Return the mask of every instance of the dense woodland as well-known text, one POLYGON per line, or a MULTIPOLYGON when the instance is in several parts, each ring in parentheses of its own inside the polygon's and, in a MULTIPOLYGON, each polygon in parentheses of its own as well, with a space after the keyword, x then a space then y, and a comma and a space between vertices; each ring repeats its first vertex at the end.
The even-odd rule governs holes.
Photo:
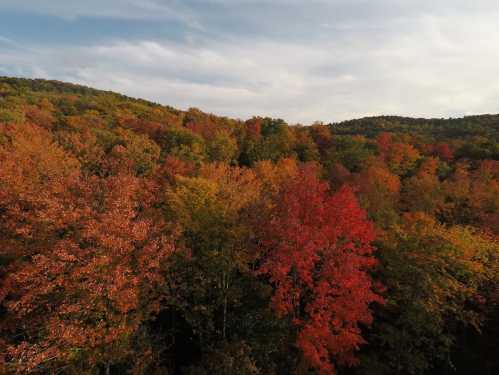
POLYGON ((442 374, 491 375, 499 372, 499 115, 430 120, 395 117, 377 117, 330 124, 288 125, 283 120, 257 117, 244 121, 220 117, 194 109, 184 111, 112 93, 54 81, 0 78, 0 373, 67 374, 373 374, 442 374))

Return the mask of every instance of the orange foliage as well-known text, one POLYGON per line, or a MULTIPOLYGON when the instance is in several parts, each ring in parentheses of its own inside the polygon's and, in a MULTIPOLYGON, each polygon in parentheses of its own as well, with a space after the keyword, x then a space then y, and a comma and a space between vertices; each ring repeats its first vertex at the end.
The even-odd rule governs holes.
POLYGON ((79 163, 53 143, 49 134, 36 127, 19 125, 6 130, 11 142, 0 148, 0 210, 4 213, 0 221, 0 245, 12 260, 7 269, 0 295, 6 310, 0 329, 4 332, 21 331, 23 340, 5 343, 4 358, 13 371, 21 372, 54 370, 62 363, 70 363, 77 358, 85 358, 89 365, 111 361, 130 354, 126 347, 144 319, 159 307, 158 288, 164 281, 160 272, 164 262, 174 249, 173 238, 167 234, 171 229, 153 209, 155 193, 148 194, 148 190, 155 187, 133 176, 122 174, 105 178, 96 177, 82 178, 79 172, 79 163))

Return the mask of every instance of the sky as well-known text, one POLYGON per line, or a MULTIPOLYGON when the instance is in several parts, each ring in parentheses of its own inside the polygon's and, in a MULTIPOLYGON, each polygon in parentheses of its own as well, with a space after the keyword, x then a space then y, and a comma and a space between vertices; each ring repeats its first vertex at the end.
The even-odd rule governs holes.
POLYGON ((243 119, 258 115, 282 118, 291 123, 309 124, 315 121, 332 122, 372 115, 401 115, 417 117, 458 117, 467 115, 499 112, 499 0, 156 0, 0 0, 0 75, 61 80, 113 91, 150 100, 182 109, 196 107, 208 112, 243 119))

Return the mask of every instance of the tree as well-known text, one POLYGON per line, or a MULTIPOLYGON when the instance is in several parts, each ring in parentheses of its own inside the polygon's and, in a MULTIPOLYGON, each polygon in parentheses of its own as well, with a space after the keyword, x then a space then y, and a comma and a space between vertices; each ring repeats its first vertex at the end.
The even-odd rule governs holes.
POLYGON ((488 296, 487 290, 497 282, 497 272, 499 244, 491 238, 480 233, 473 228, 458 226, 446 227, 438 223, 429 215, 422 213, 410 213, 405 215, 403 223, 380 239, 378 255, 380 262, 378 276, 386 287, 387 303, 378 309, 375 322, 367 338, 371 343, 373 350, 367 348, 360 373, 385 374, 423 374, 434 368, 441 373, 453 366, 449 359, 459 331, 466 327, 476 330, 482 325, 488 296))
POLYGON ((204 139, 200 136, 185 128, 179 127, 170 127, 165 130, 159 138, 158 143, 160 146, 163 154, 168 154, 185 161, 193 162, 198 165, 207 158, 206 151, 206 145, 204 139))
POLYGON ((327 151, 332 145, 333 141, 333 137, 329 128, 321 123, 315 123, 308 128, 311 136, 319 151, 321 155, 326 155, 327 151))
POLYGON ((2 350, 7 369, 17 373, 58 371, 63 369, 84 372, 124 363, 129 366, 132 353, 140 353, 144 356, 136 365, 147 362, 149 347, 140 345, 138 339, 144 322, 157 311, 162 296, 158 292, 165 281, 162 275, 164 264, 174 249, 174 227, 164 221, 156 211, 154 186, 131 175, 118 175, 102 178, 96 176, 83 178, 78 169, 78 162, 53 143, 49 134, 37 128, 17 126, 6 132, 12 141, 0 148, 1 178, 0 190, 1 230, 0 244, 6 251, 6 274, 0 294, 4 317, 0 325, 2 336, 7 339, 2 350))
POLYGON ((329 173, 329 180, 330 186, 334 189, 338 189, 345 184, 350 184, 354 175, 340 163, 334 163, 329 173))
POLYGON ((235 160, 238 152, 238 149, 236 141, 228 132, 224 131, 216 131, 212 136, 207 144, 207 153, 210 161, 231 163, 235 160))
POLYGON ((370 303, 383 301, 373 290, 373 284, 368 272, 374 265, 371 242, 374 238, 374 230, 365 213, 359 206, 352 191, 345 186, 331 196, 328 191, 328 185, 318 180, 313 168, 309 166, 301 169, 296 177, 284 182, 269 221, 262 225, 262 234, 260 250, 261 258, 260 274, 268 276, 275 289, 271 304, 279 316, 288 316, 298 329, 296 345, 301 349, 305 363, 322 373, 334 373, 337 365, 353 365, 357 363, 354 353, 364 341, 361 335, 361 324, 371 324, 372 318, 369 308, 370 303))
POLYGON ((404 180, 403 185, 402 203, 405 209, 414 212, 424 212, 432 215, 440 211, 444 208, 444 203, 445 197, 443 193, 441 184, 437 175, 438 160, 433 158, 427 158, 421 165, 416 175, 404 180))
POLYGON ((443 142, 439 142, 433 146, 433 154, 438 157, 442 160, 446 162, 449 162, 453 160, 454 156, 454 154, 448 143, 443 142))
POLYGON ((390 149, 392 141, 391 136, 391 134, 386 132, 382 132, 376 137, 377 145, 379 154, 384 158, 385 158, 387 154, 390 149))
POLYGON ((415 168, 416 162, 420 157, 419 153, 412 145, 405 143, 397 142, 399 143, 392 143, 386 155, 386 160, 391 172, 400 176, 406 175, 415 168))
POLYGON ((183 237, 191 251, 189 258, 178 259, 172 270, 175 276, 170 287, 175 298, 164 308, 177 311, 183 316, 197 338, 203 343, 201 351, 202 360, 217 351, 219 346, 235 339, 234 331, 239 330, 235 323, 240 320, 233 312, 243 310, 242 305, 243 285, 251 284, 252 274, 250 270, 251 254, 247 245, 252 232, 249 223, 249 212, 251 207, 258 198, 260 190, 260 184, 254 172, 246 168, 231 167, 225 164, 212 164, 201 167, 200 176, 192 177, 176 176, 175 184, 167 193, 168 208, 182 226, 183 237))
POLYGON ((498 235, 499 233, 499 162, 496 160, 482 160, 477 170, 473 172, 472 179, 471 193, 469 196, 470 200, 470 204, 474 213, 478 213, 482 227, 498 235))
POLYGON ((390 172, 384 163, 380 162, 374 162, 359 173, 355 180, 355 185, 357 189, 362 207, 366 209, 372 219, 379 225, 383 227, 387 227, 397 219, 397 215, 396 211, 399 199, 401 183, 399 177, 390 172))
POLYGON ((115 158, 120 159, 124 162, 131 162, 131 165, 135 174, 139 175, 148 175, 152 173, 157 165, 160 154, 160 147, 146 135, 141 135, 125 129, 118 129, 116 132, 119 138, 119 144, 113 148, 115 158), (121 150, 116 147, 122 146, 121 150))
POLYGON ((255 118, 249 121, 247 128, 247 132, 240 155, 240 162, 244 165, 252 165, 259 161, 270 160, 275 162, 283 158, 289 157, 293 154, 293 150, 296 140, 294 135, 285 122, 279 119, 264 118, 264 119, 255 118))
POLYGON ((301 127, 296 127, 294 132, 296 140, 296 145, 295 143, 294 150, 298 159, 303 162, 318 161, 320 157, 319 150, 317 144, 313 140, 309 133, 307 128, 301 127))
POLYGON ((336 136, 333 141, 333 146, 329 150, 328 158, 325 162, 326 166, 333 165, 338 162, 352 172, 357 172, 361 170, 366 162, 372 154, 373 150, 371 146, 364 137, 358 136, 358 137, 336 136))

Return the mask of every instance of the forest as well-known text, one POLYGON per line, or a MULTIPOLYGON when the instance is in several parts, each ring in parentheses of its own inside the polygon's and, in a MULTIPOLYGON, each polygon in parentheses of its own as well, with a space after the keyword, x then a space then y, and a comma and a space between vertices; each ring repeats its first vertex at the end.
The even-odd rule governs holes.
POLYGON ((280 119, 261 117, 242 120, 213 115, 194 108, 185 111, 113 93, 62 82, 1 77, 0 82, 0 374, 103 374, 269 375, 273 374, 402 375, 499 375, 499 114, 449 119, 418 119, 392 116, 372 117, 335 123, 289 124, 280 119))

